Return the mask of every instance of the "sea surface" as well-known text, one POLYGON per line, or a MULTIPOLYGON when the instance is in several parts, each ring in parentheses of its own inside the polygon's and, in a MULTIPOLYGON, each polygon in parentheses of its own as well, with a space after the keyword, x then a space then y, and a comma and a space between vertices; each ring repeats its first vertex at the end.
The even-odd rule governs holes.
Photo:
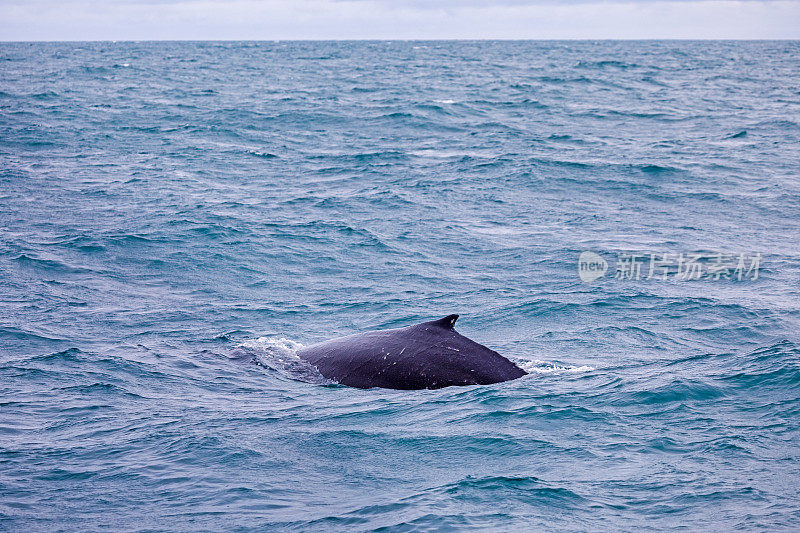
POLYGON ((800 527, 800 41, 390 42, 133 42, 0 44, 0 530, 9 531, 665 531, 797 531, 800 527), (294 356, 296 348, 332 337, 435 319, 459 312, 458 331, 519 363, 530 375, 508 383, 421 391, 359 390, 328 382, 294 356), (597 279, 583 280, 577 264, 582 251, 589 259, 597 279))

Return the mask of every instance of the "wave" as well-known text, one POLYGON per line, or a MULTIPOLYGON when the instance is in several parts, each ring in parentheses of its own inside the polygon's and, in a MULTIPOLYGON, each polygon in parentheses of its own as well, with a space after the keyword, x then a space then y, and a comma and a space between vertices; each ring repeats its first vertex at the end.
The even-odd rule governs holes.
POLYGON ((21 254, 13 259, 16 263, 23 267, 63 274, 85 274, 92 273, 94 270, 84 267, 71 265, 66 262, 59 259, 51 258, 36 257, 31 255, 21 254))

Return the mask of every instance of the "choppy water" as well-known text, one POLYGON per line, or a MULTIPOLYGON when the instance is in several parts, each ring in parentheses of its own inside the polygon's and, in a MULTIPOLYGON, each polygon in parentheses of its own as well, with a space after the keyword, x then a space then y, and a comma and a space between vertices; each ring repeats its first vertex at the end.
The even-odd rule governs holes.
POLYGON ((14 531, 167 530, 510 530, 795 530, 800 527, 800 240, 800 42, 281 42, 277 43, 142 43, 0 44, 0 528, 14 531), (438 318, 460 312, 459 331, 521 363, 532 375, 501 385, 407 392, 351 389, 319 380, 292 355, 297 346, 344 334, 438 318), (700 254, 763 255, 758 277, 682 279, 613 279, 624 254, 700 254), (610 263, 607 275, 588 285, 578 278, 577 257, 584 250, 596 251, 610 263))

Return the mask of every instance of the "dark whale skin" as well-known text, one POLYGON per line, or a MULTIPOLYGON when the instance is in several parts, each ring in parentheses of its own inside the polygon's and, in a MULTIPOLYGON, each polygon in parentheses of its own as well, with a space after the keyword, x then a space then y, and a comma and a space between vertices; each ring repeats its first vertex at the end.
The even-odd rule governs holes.
POLYGON ((527 373, 498 353, 457 333, 453 328, 458 315, 453 314, 441 319, 396 329, 372 331, 326 341, 300 349, 296 354, 302 359, 315 366, 324 377, 344 385, 363 389, 376 387, 401 390, 434 389, 451 386, 484 385, 516 379, 527 373))

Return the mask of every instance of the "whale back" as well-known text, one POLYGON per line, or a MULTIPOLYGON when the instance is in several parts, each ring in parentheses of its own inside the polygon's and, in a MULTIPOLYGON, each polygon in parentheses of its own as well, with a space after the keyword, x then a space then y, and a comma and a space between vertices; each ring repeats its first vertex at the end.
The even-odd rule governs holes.
POLYGON ((496 383, 517 378, 527 373, 498 353, 457 333, 454 328, 458 315, 450 315, 441 319, 396 329, 372 331, 330 340, 309 346, 298 351, 297 355, 316 367, 324 377, 345 385, 360 388, 377 387, 408 390, 419 389, 433 389, 455 385, 479 385, 496 383))

